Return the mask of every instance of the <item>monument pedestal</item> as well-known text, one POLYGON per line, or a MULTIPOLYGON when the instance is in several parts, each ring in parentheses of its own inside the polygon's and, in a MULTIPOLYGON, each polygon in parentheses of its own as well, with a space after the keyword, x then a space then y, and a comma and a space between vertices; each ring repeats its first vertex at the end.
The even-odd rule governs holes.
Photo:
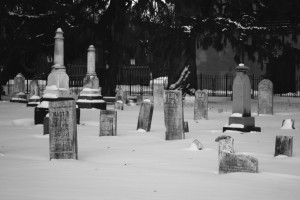
POLYGON ((28 102, 27 99, 27 95, 25 93, 21 92, 19 93, 14 94, 14 95, 10 101, 11 102, 23 103, 27 103, 28 102))
MULTIPOLYGON (((69 97, 63 98, 65 97, 62 97, 54 99, 52 98, 42 98, 41 101, 40 107, 35 107, 34 112, 34 124, 43 124, 45 116, 49 113, 49 102, 54 101, 61 101, 74 100, 73 98, 69 97)), ((76 108, 76 118, 77 124, 80 124, 80 108, 76 108)))
POLYGON ((254 117, 229 117, 229 126, 223 127, 223 132, 225 132, 227 130, 231 130, 245 132, 250 132, 252 131, 261 132, 261 128, 259 127, 255 127, 255 121, 254 117), (243 127, 239 127, 231 126, 232 124, 243 125, 243 127))
POLYGON ((99 89, 96 89, 84 88, 82 92, 80 94, 76 103, 77 104, 79 108, 84 108, 89 109, 94 108, 104 110, 106 110, 106 103, 103 99, 100 93, 99 89))
POLYGON ((33 97, 28 100, 27 107, 35 107, 40 104, 40 102, 41 98, 37 96, 35 96, 33 97))

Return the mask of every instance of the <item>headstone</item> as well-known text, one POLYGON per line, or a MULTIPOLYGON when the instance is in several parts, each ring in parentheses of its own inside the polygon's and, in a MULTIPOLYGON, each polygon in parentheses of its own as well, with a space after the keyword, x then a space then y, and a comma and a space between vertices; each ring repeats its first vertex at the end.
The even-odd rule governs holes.
POLYGON ((273 115, 273 85, 271 81, 267 79, 263 79, 259 84, 258 87, 258 114, 268 114, 273 115))
POLYGON ((221 174, 235 172, 243 172, 258 173, 258 161, 256 158, 246 155, 239 154, 235 154, 233 146, 234 139, 230 136, 222 135, 215 139, 216 142, 219 142, 219 152, 218 150, 219 158, 219 173, 221 174))
POLYGON ((78 159, 77 133, 76 116, 76 108, 74 99, 67 101, 54 101, 49 103, 49 125, 50 155, 50 159, 78 159))
POLYGON ((148 99, 144 99, 141 105, 139 115, 137 127, 137 130, 142 129, 148 132, 150 131, 151 127, 152 118, 153 114, 153 103, 148 99))
POLYGON ((40 89, 38 84, 38 80, 32 80, 30 83, 29 87, 30 89, 30 96, 29 100, 27 104, 27 106, 32 107, 33 107, 37 106, 40 102, 41 98, 40 97, 40 89))
POLYGON ((194 120, 208 119, 208 94, 207 90, 197 90, 195 93, 194 111, 194 120))
POLYGON ((43 125, 43 135, 48 135, 49 133, 49 116, 47 116, 44 118, 43 125))
POLYGON ((184 131, 185 133, 189 132, 189 126, 187 121, 184 121, 184 131))
POLYGON ((117 100, 114 105, 114 109, 119 110, 123 110, 124 108, 124 104, 122 100, 117 100))
POLYGON ((130 106, 135 106, 137 104, 131 99, 129 100, 128 101, 127 105, 130 106))
POLYGON ((124 104, 127 102, 127 92, 125 92, 122 88, 118 88, 117 90, 116 88, 116 92, 115 101, 121 100, 124 104))
POLYGON ((164 103, 163 97, 164 93, 164 84, 161 80, 161 83, 157 78, 155 81, 154 79, 153 86, 153 93, 154 105, 157 106, 162 106, 164 103))
POLYGON ((262 128, 258 127, 255 127, 255 121, 254 117, 251 116, 251 87, 250 80, 247 74, 247 73, 249 69, 248 67, 244 66, 244 64, 238 64, 240 65, 236 68, 237 72, 237 73, 234 79, 233 86, 233 102, 232 113, 233 113, 231 117, 229 117, 229 125, 224 127, 223 128, 223 132, 227 130, 232 130, 244 132, 248 132, 255 131, 260 132, 262 128), (235 126, 236 124, 241 125, 239 126, 235 126))
POLYGON ((177 90, 165 90, 164 93, 164 118, 166 130, 166 140, 170 140, 183 139, 185 138, 183 127, 183 111, 182 96, 182 92, 177 90))
POLYGON ((20 73, 18 73, 14 79, 14 93, 10 101, 10 102, 27 103, 27 95, 25 93, 25 77, 20 73))
POLYGON ((198 141, 200 140, 195 139, 191 144, 190 149, 202 150, 203 149, 203 145, 198 141))
POLYGON ((275 145, 275 155, 273 156, 284 155, 285 155, 289 157, 292 157, 293 151, 293 136, 276 136, 275 145))
POLYGON ((87 58, 87 73, 84 78, 83 81, 83 90, 81 91, 77 101, 76 102, 79 108, 85 108, 89 109, 94 108, 99 109, 106 110, 106 103, 103 99, 99 88, 99 80, 95 71, 95 66, 96 60, 95 51, 96 51, 93 45, 90 45, 88 49, 87 58))
POLYGON ((100 110, 100 132, 99 136, 116 136, 117 134, 117 111, 113 110, 100 110))

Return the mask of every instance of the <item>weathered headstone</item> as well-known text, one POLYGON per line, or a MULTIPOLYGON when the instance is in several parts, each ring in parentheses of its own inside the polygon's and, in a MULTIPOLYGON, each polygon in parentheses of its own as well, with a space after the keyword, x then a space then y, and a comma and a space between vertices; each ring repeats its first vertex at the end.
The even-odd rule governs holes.
POLYGON ((195 93, 194 110, 194 120, 208 119, 208 94, 207 90, 197 90, 195 93))
POLYGON ((116 136, 117 134, 117 111, 113 110, 100 110, 100 132, 99 136, 116 136))
POLYGON ((125 109, 124 108, 124 104, 122 100, 117 100, 114 105, 114 109, 121 110, 125 109))
POLYGON ((274 156, 281 155, 285 155, 289 157, 292 157, 293 151, 293 136, 276 136, 275 145, 275 152, 274 156))
POLYGON ((260 132, 262 128, 258 127, 255 127, 255 121, 254 117, 251 116, 251 87, 250 80, 247 74, 247 73, 249 69, 248 67, 244 66, 244 64, 238 64, 240 65, 236 68, 237 72, 237 73, 234 79, 233 86, 233 101, 232 106, 233 104, 232 113, 233 113, 231 117, 229 117, 229 125, 224 127, 223 128, 223 132, 227 130, 232 130, 244 132, 248 132, 255 131, 260 132), (242 126, 235 126, 236 124, 240 125, 242 126))
POLYGON ((78 159, 77 133, 76 116, 76 108, 74 99, 67 101, 57 101, 49 102, 49 127, 50 155, 50 159, 78 159))
POLYGON ((190 149, 202 150, 203 149, 203 145, 201 144, 199 140, 195 139, 192 143, 191 142, 190 149))
POLYGON ((184 131, 185 133, 189 132, 189 126, 187 121, 184 121, 184 131))
POLYGON ((148 99, 144 99, 141 105, 139 115, 137 127, 137 130, 142 129, 148 132, 150 131, 151 127, 152 118, 153 114, 153 103, 148 99))
POLYGON ((27 103, 27 95, 25 93, 25 77, 20 73, 18 73, 14 79, 14 93, 10 101, 11 102, 27 103))
POLYGON ((30 96, 29 100, 27 104, 27 106, 33 107, 37 106, 40 102, 41 98, 40 97, 40 89, 38 84, 38 80, 32 80, 30 83, 29 87, 30 89, 30 96))
POLYGON ((237 154, 234 153, 233 142, 235 141, 230 136, 222 135, 215 139, 216 142, 219 142, 219 172, 221 174, 235 172, 243 172, 258 173, 258 160, 255 158, 247 155, 237 154))
POLYGON ((104 101, 100 92, 99 85, 99 80, 95 71, 95 66, 96 60, 95 51, 96 51, 93 45, 90 45, 88 49, 87 58, 87 73, 84 78, 83 81, 83 90, 81 91, 77 101, 76 102, 79 108, 85 108, 89 109, 94 108, 105 110, 106 110, 106 102, 104 101))
POLYGON ((182 96, 182 92, 177 90, 165 90, 164 93, 164 118, 166 130, 166 140, 170 140, 183 139, 185 138, 183 126, 183 111, 182 96))
POLYGON ((267 79, 263 79, 259 84, 258 87, 258 114, 268 114, 273 115, 273 85, 271 81, 267 79))

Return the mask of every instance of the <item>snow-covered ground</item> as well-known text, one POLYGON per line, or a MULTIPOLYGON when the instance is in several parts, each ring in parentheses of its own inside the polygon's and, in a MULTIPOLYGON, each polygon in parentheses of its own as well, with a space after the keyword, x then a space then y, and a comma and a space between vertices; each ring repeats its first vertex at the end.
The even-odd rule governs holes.
MULTIPOLYGON (((274 110, 276 115, 270 116, 257 116, 257 102, 253 99, 252 106, 252 113, 255 117, 256 126, 262 127, 262 132, 241 133, 232 131, 224 133, 234 138, 234 148, 237 153, 249 154, 259 159, 259 174, 243 173, 218 174, 218 144, 214 141, 217 136, 225 134, 221 131, 224 125, 228 123, 228 118, 231 114, 231 102, 229 98, 215 98, 209 97, 209 119, 194 122, 193 117, 192 99, 187 99, 187 104, 184 111, 185 119, 189 124, 189 132, 184 140, 165 141, 165 131, 162 107, 155 107, 152 124, 151 132, 136 131, 139 106, 125 106, 123 111, 118 110, 118 136, 99 137, 99 110, 81 110, 81 124, 77 126, 78 132, 78 152, 79 160, 49 160, 49 135, 43 136, 43 126, 33 124, 34 108, 18 103, 0 102, 0 199, 7 200, 15 199, 26 200, 69 200, 79 199, 100 200, 152 200, 156 199, 169 200, 201 200, 205 199, 214 200, 224 199, 237 200, 265 200, 300 199, 300 99, 275 97, 274 110), (280 156, 274 157, 276 135, 285 135, 294 137, 293 157, 280 156), (282 121, 289 118, 295 119, 295 129, 281 129, 282 121), (203 146, 203 150, 197 150, 190 145, 195 139, 199 140, 203 146)), ((111 105, 107 109, 114 109, 111 105)))

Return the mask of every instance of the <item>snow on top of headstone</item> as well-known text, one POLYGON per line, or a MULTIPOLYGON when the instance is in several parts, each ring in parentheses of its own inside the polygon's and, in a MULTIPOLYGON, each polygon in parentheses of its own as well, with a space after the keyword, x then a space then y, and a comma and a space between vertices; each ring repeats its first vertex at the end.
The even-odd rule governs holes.
POLYGON ((241 117, 244 116, 240 113, 233 113, 232 112, 231 117, 241 117))
POLYGON ((145 130, 140 128, 140 129, 137 130, 137 132, 140 132, 145 133, 147 131, 145 130))
POLYGON ((281 129, 294 129, 294 120, 292 119, 286 119, 285 121, 284 119, 281 129))
POLYGON ((15 76, 18 77, 22 77, 24 76, 20 73, 19 73, 15 76))
POLYGON ((99 89, 85 88, 84 87, 82 91, 97 91, 98 93, 99 89))
POLYGON ((150 86, 152 83, 157 84, 163 84, 167 85, 168 81, 168 77, 158 77, 158 78, 151 80, 150 81, 150 86))
POLYGON ((119 103, 123 103, 123 101, 121 100, 119 100, 115 102, 119 103))
POLYGON ((198 147, 195 143, 191 143, 190 147, 185 149, 185 150, 192 151, 199 151, 198 147))
POLYGON ((57 94, 56 94, 47 93, 43 95, 43 98, 47 98, 52 99, 58 98, 57 94))
POLYGON ((40 99, 40 97, 36 95, 34 95, 29 98, 31 99, 40 99))
POLYGON ((17 95, 25 95, 25 93, 24 92, 21 92, 17 93, 17 95))
POLYGON ((87 100, 89 99, 80 99, 78 100, 77 101, 77 102, 86 103, 104 103, 105 101, 101 99, 87 100))
POLYGON ((147 102, 151 103, 151 100, 149 99, 144 99, 143 102, 147 102))
POLYGON ((49 102, 47 101, 43 101, 36 107, 41 108, 49 108, 49 102))
POLYGON ((274 157, 276 158, 283 159, 284 158, 288 158, 288 156, 286 155, 278 155, 274 157))
POLYGON ((238 128, 244 128, 244 125, 242 124, 236 124, 234 123, 229 125, 227 124, 226 123, 225 127, 229 127, 238 128))
POLYGON ((246 66, 242 63, 241 63, 237 66, 242 67, 246 66))

